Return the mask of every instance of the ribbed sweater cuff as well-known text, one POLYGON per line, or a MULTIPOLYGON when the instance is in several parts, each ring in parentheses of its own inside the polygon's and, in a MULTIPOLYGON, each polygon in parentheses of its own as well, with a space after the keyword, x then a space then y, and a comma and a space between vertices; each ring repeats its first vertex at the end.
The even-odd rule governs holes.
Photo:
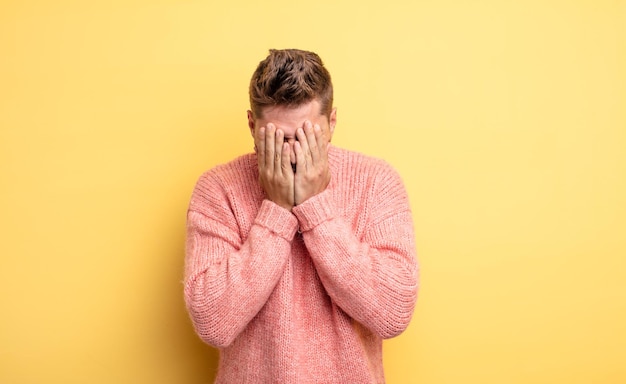
POLYGON ((294 207, 292 211, 300 225, 300 230, 304 232, 312 229, 323 222, 331 219, 335 214, 335 207, 330 192, 328 189, 308 199, 301 204, 294 207))
POLYGON ((264 200, 256 216, 255 223, 264 227, 288 241, 292 240, 298 228, 298 220, 292 213, 269 200, 264 200))

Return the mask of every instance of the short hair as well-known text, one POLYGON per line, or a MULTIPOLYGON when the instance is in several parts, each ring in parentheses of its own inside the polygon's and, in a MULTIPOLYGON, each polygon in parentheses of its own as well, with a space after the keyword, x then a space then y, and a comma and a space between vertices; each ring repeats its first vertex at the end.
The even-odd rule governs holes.
POLYGON ((320 113, 330 117, 333 100, 333 88, 330 74, 323 64, 322 60, 316 53, 295 49, 276 50, 271 49, 267 58, 260 62, 254 73, 250 82, 249 91, 250 103, 253 115, 258 117, 262 116, 262 108, 269 106, 276 106, 297 107, 317 99, 320 103, 320 113))

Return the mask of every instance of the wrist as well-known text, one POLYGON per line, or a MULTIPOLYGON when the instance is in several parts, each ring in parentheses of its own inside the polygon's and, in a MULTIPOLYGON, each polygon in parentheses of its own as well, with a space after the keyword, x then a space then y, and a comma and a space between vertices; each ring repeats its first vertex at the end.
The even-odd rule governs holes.
POLYGON ((282 208, 291 212, 292 209, 294 205, 293 202, 280 199, 274 199, 270 197, 267 197, 267 200, 271 201, 274 204, 282 208))

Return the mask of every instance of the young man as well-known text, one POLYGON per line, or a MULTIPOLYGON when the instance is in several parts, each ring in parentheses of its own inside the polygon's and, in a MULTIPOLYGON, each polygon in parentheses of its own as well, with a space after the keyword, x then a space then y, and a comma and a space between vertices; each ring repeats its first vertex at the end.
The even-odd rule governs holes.
POLYGON ((418 277, 412 218, 406 193, 398 174, 385 162, 329 145, 336 123, 336 109, 332 107, 333 91, 330 76, 316 53, 297 50, 271 50, 269 56, 259 64, 251 80, 248 123, 256 151, 210 170, 201 176, 192 195, 188 216, 184 290, 187 307, 197 333, 207 343, 221 349, 216 383, 313 383, 336 384, 384 383, 381 340, 399 335, 409 324, 417 297, 418 277))

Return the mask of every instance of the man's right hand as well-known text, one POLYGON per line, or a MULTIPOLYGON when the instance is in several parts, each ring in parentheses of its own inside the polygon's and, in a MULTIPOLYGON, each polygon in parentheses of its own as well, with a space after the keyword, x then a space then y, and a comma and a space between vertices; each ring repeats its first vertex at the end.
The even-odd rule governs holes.
POLYGON ((260 183, 266 194, 267 198, 283 208, 291 211, 294 205, 294 172, 290 163, 291 151, 289 144, 284 141, 284 134, 282 130, 277 130, 273 124, 269 123, 266 127, 260 127, 255 137, 255 144, 257 151, 258 166, 260 183))

